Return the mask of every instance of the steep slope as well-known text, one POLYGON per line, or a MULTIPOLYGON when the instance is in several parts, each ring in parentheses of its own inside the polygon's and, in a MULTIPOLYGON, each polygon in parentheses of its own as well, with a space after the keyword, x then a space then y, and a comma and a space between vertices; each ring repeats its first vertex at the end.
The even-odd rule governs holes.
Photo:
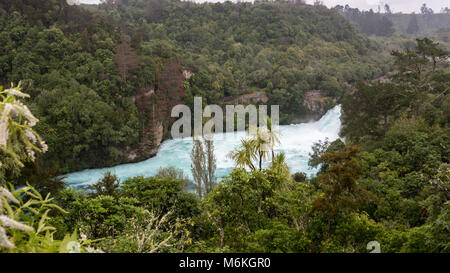
MULTIPOLYGON (((130 46, 129 37, 125 35, 116 27, 100 17, 79 7, 67 5, 65 1, 56 0, 48 1, 1 1, 0 6, 0 36, 2 40, 0 47, 0 81, 5 85, 22 81, 23 90, 31 95, 32 111, 36 113, 40 120, 37 130, 47 142, 50 148, 41 161, 45 167, 52 168, 57 173, 92 167, 98 167, 150 156, 155 150, 157 141, 148 143, 144 138, 152 138, 157 122, 152 123, 148 118, 145 111, 139 111, 139 105, 134 102, 134 95, 149 86, 153 86, 157 78, 158 71, 164 71, 165 63, 171 63, 168 58, 161 58, 155 55, 146 58, 138 56, 135 49, 130 46), (151 147, 133 157, 130 151, 136 150, 144 140, 151 147)), ((162 101, 160 105, 172 102, 162 101)))
POLYGON ((23 0, 17 1, 7 0, 0 3, 0 36, 2 40, 0 47, 0 81, 5 85, 22 80, 24 90, 30 94, 33 111, 41 120, 37 129, 49 145, 50 149, 41 162, 44 167, 52 167, 57 174, 87 168, 107 166, 147 158, 154 154, 163 137, 167 137, 171 122, 170 109, 178 103, 192 104, 193 96, 202 96, 207 103, 226 103, 225 96, 231 101, 244 94, 262 94, 267 104, 279 104, 282 112, 281 123, 295 122, 324 112, 349 89, 349 85, 357 80, 377 77, 391 68, 378 55, 374 45, 355 31, 351 24, 336 12, 326 8, 286 3, 250 3, 196 4, 178 1, 150 0, 113 1, 99 6, 80 7, 67 5, 64 0, 23 0), (321 94, 320 107, 313 106, 309 98, 312 91, 321 94), (329 104, 323 104, 329 96, 329 104))
POLYGON ((327 96, 338 98, 349 88, 347 83, 352 83, 360 79, 369 79, 385 73, 389 68, 384 59, 380 59, 375 45, 359 34, 349 22, 336 11, 322 6, 318 7, 284 2, 242 3, 210 3, 196 4, 188 2, 157 0, 144 1, 140 0, 132 0, 102 5, 95 8, 101 14, 143 41, 143 50, 152 45, 161 42, 168 48, 174 48, 180 57, 183 66, 193 74, 189 82, 186 102, 191 102, 194 95, 201 95, 210 103, 218 103, 225 97, 234 97, 255 92, 265 92, 270 99, 268 103, 280 105, 284 116, 281 121, 287 123, 310 113, 308 107, 303 103, 305 93, 310 90, 320 90, 327 96))

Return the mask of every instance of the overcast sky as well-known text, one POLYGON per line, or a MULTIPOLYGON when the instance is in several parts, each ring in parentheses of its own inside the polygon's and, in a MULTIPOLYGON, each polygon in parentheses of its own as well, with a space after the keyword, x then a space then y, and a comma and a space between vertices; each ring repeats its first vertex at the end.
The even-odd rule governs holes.
MULTIPOLYGON (((367 10, 371 8, 376 11, 378 6, 381 3, 383 7, 385 2, 388 4, 393 12, 398 12, 409 13, 413 12, 420 13, 420 8, 424 2, 428 7, 433 9, 435 13, 439 12, 442 7, 450 7, 450 2, 447 0, 380 0, 322 0, 323 3, 329 7, 333 7, 339 4, 342 5, 348 4, 352 7, 367 10)), ((95 4, 100 2, 100 0, 78 0, 82 3, 88 3, 95 4)), ((206 1, 213 2, 222 2, 225 0, 196 0, 196 2, 202 2, 206 1)), ((307 0, 307 3, 313 4, 314 0, 307 0)))

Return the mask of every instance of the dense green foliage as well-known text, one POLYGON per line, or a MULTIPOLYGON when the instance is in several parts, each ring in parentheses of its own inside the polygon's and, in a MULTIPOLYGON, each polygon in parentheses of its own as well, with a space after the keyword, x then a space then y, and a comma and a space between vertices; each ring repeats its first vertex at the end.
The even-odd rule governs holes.
POLYGON ((389 18, 391 14, 387 13, 387 14, 376 13, 371 9, 368 11, 361 11, 356 8, 352 8, 347 5, 345 6, 346 7, 339 5, 334 8, 342 14, 348 19, 355 23, 358 27, 361 32, 368 35, 385 36, 391 36, 395 31, 393 23, 389 18))
POLYGON ((448 218, 449 200, 449 155, 450 133, 449 129, 450 77, 448 59, 449 53, 440 48, 438 44, 426 38, 417 40, 417 48, 403 52, 394 51, 393 55, 398 71, 388 83, 377 82, 370 84, 359 83, 357 91, 347 96, 343 104, 343 133, 347 138, 347 142, 361 145, 365 151, 361 154, 361 164, 365 171, 360 181, 361 186, 375 194, 378 199, 377 205, 365 208, 370 216, 391 232, 391 239, 384 242, 390 251, 420 252, 425 251, 449 252, 449 241, 441 236, 449 238, 448 218))
POLYGON ((91 238, 102 239, 97 243, 104 251, 113 252, 118 251, 141 252, 147 249, 151 252, 154 248, 149 245, 138 250, 135 244, 140 240, 135 237, 129 237, 129 232, 133 236, 136 229, 145 231, 152 235, 152 242, 160 240, 158 244, 173 235, 159 251, 176 251, 179 247, 183 247, 184 240, 191 217, 198 214, 198 201, 193 194, 182 192, 182 181, 169 178, 148 178, 136 177, 123 182, 121 186, 112 193, 94 190, 93 194, 88 194, 70 189, 65 190, 59 194, 59 203, 68 210, 68 214, 62 214, 52 219, 58 227, 58 232, 65 232, 71 230, 79 230, 91 238), (147 231, 148 219, 153 219, 152 225, 147 231), (156 228, 158 234, 151 234, 156 228), (169 247, 172 243, 176 246, 169 247))
MULTIPOLYGON (((16 189, 11 185, 4 187, 5 182, 1 180, 0 191, 0 252, 81 252, 92 250, 88 245, 90 241, 85 238, 79 240, 76 231, 71 234, 62 234, 61 240, 53 238, 56 231, 55 227, 48 224, 51 219, 49 215, 52 211, 58 210, 62 213, 68 213, 55 204, 49 193, 45 196, 29 185, 16 189)), ((23 162, 33 162, 37 153, 46 152, 47 147, 40 137, 32 128, 38 121, 27 107, 21 100, 29 96, 21 91, 20 85, 4 90, 0 86, 0 150, 1 154, 0 161, 1 173, 6 174, 10 173, 15 178, 14 173, 18 173, 24 166, 23 162)))
MULTIPOLYGON (((257 168, 260 157, 257 138, 242 140, 242 146, 230 155, 236 162, 236 169, 200 200, 192 197, 189 213, 179 214, 177 220, 184 219, 183 233, 183 247, 176 245, 163 251, 224 252, 365 252, 368 241, 380 242, 382 252, 448 252, 450 244, 449 213, 450 186, 449 181, 448 96, 448 53, 431 40, 418 38, 415 50, 397 51, 392 52, 398 71, 391 76, 390 82, 359 83, 353 93, 346 96, 343 105, 343 133, 346 137, 346 144, 339 140, 331 143, 327 140, 314 145, 309 164, 313 166, 322 166, 317 176, 307 182, 299 173, 291 177, 285 164, 283 154, 273 156, 268 169, 257 168)), ((170 195, 171 182, 161 183, 153 178, 148 179, 154 185, 144 184, 145 179, 135 178, 124 182, 120 191, 124 197, 129 190, 137 197, 139 206, 149 209, 147 199, 158 209, 160 205, 153 197, 164 200, 170 195)), ((174 210, 185 207, 187 203, 164 201, 162 205, 171 204, 174 210)), ((113 246, 114 251, 131 251, 117 242, 113 246)), ((183 196, 181 187, 177 187, 176 196, 183 196)), ((99 202, 94 199, 86 199, 90 202, 99 202)), ((110 217, 118 214, 112 210, 110 217)))
POLYGON ((190 106, 193 96, 201 96, 209 103, 223 103, 223 99, 257 91, 267 94, 270 104, 279 104, 281 108, 281 123, 301 120, 312 113, 304 104, 304 93, 309 90, 322 90, 325 97, 340 98, 349 88, 348 84, 363 79, 371 79, 386 73, 391 67, 376 54, 375 45, 355 31, 351 24, 336 12, 327 8, 278 2, 274 3, 239 3, 195 4, 187 2, 158 0, 149 1, 137 0, 110 2, 94 7, 68 6, 64 0, 15 1, 9 0, 0 2, 0 36, 2 40, 0 47, 0 82, 6 84, 21 80, 31 96, 30 107, 41 121, 36 129, 49 144, 50 149, 38 163, 27 167, 27 171, 47 180, 54 175, 81 169, 106 166, 151 157, 159 143, 158 129, 161 125, 165 135, 171 125, 170 108, 183 101, 190 106))
POLYGON ((106 4, 99 6, 99 12, 129 30, 138 33, 143 41, 151 44, 161 41, 178 52, 184 67, 195 74, 189 81, 186 101, 190 103, 194 95, 202 96, 210 103, 218 103, 225 97, 260 91, 264 91, 269 96, 269 103, 280 105, 282 112, 291 118, 308 112, 303 103, 303 96, 306 90, 319 89, 334 97, 340 97, 348 88, 347 83, 362 79, 372 79, 389 69, 373 54, 375 47, 365 38, 357 34, 349 22, 345 20, 334 11, 321 6, 315 7, 284 2, 240 3, 234 4, 230 2, 213 4, 209 3, 199 4, 185 2, 158 0, 151 1, 139 0, 132 0, 110 5, 106 4))
POLYGON ((63 171, 96 165, 101 166, 115 161, 118 146, 129 146, 138 140, 139 125, 136 107, 129 98, 120 98, 119 95, 129 90, 117 73, 117 68, 113 61, 116 45, 120 38, 119 33, 99 18, 76 8, 66 7, 65 1, 43 1, 37 5, 42 9, 36 10, 26 1, 1 1, 0 6, 1 20, 1 62, 0 77, 3 83, 16 82, 23 79, 23 86, 33 98, 31 108, 41 121, 37 128, 51 148, 45 160, 47 166, 57 166, 63 171))
POLYGON ((146 58, 139 59, 135 56, 134 49, 128 46, 130 38, 122 34, 119 29, 98 16, 75 6, 68 6, 64 1, 55 0, 51 1, 6 1, 0 2, 1 47, 1 61, 0 76, 1 82, 6 83, 22 81, 22 85, 32 97, 31 108, 41 121, 36 129, 48 143, 50 148, 43 161, 45 167, 54 167, 56 174, 83 168, 108 165, 127 160, 125 151, 130 147, 136 147, 142 138, 144 126, 150 114, 139 110, 132 96, 147 85, 155 83, 160 66, 168 61, 168 57, 161 57, 150 48, 146 58))

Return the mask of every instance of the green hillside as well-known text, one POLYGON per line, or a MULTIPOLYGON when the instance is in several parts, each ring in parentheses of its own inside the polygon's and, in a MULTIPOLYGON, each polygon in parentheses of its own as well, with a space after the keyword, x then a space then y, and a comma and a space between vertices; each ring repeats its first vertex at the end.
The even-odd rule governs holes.
POLYGON ((63 0, 41 1, 4 1, 0 4, 2 37, 0 79, 5 86, 22 81, 23 86, 31 96, 32 108, 41 121, 37 128, 51 148, 45 156, 44 164, 59 173, 88 168, 105 166, 149 157, 154 154, 160 141, 158 128, 162 123, 164 135, 170 127, 169 109, 180 102, 192 103, 193 96, 201 96, 209 103, 221 103, 222 99, 256 91, 266 93, 270 104, 279 104, 282 112, 281 123, 292 122, 313 114, 304 104, 304 93, 309 90, 320 90, 324 97, 339 98, 350 89, 348 84, 361 79, 372 79, 385 73, 390 68, 377 53, 375 45, 355 31, 351 24, 335 12, 325 8, 285 3, 197 4, 175 1, 124 1, 116 5, 103 4, 89 11, 77 6, 68 6, 63 0), (183 69, 194 75, 188 79, 182 76, 183 69), (144 96, 154 91, 155 96, 144 96))

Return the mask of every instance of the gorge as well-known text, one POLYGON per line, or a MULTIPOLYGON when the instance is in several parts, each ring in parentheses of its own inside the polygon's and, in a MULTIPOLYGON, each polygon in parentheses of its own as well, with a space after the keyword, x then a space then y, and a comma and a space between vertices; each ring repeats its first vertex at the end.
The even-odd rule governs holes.
MULTIPOLYGON (((156 156, 137 163, 121 164, 110 168, 88 169, 81 171, 67 174, 64 181, 74 188, 82 188, 87 185, 95 183, 102 178, 105 172, 109 171, 114 174, 122 181, 135 176, 141 176, 148 177, 156 174, 159 168, 171 166, 182 169, 185 174, 192 178, 190 166, 191 163, 190 154, 192 147, 192 138, 166 140, 162 143, 156 156)), ((331 141, 337 139, 341 125, 340 116, 341 106, 337 105, 326 113, 320 120, 312 122, 289 125, 281 125, 279 128, 281 145, 275 149, 276 152, 284 152, 286 156, 288 164, 292 173, 297 172, 305 172, 309 177, 314 176, 317 170, 309 168, 308 163, 308 155, 311 150, 311 146, 316 142, 327 138, 331 141)), ((240 139, 246 136, 246 132, 242 131, 238 132, 217 134, 214 136, 215 154, 217 158, 217 166, 216 175, 219 179, 230 173, 234 166, 233 161, 227 157, 228 153, 240 144, 240 139)))

